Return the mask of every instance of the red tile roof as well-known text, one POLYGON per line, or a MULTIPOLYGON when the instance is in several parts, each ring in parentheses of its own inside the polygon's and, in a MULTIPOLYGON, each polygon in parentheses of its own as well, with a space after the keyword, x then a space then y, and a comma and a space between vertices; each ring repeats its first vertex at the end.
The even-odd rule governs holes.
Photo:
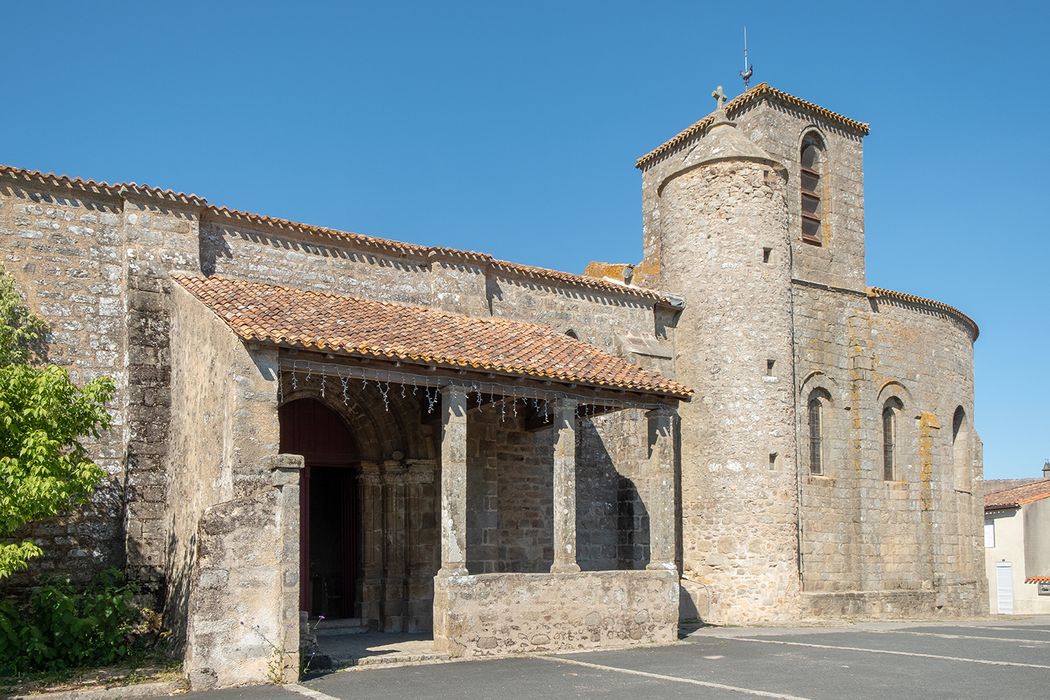
POLYGON ((602 292, 639 298, 667 305, 673 305, 667 296, 657 291, 634 286, 623 285, 570 273, 498 260, 487 254, 450 248, 418 245, 318 226, 212 205, 203 197, 132 183, 109 183, 0 165, 0 176, 16 181, 61 188, 88 193, 119 197, 131 194, 199 207, 202 217, 216 221, 259 226, 348 242, 392 255, 401 255, 421 258, 442 257, 490 266, 499 271, 531 279, 539 279, 602 292))
POLYGON ((487 372, 686 399, 693 393, 687 387, 542 325, 501 318, 481 318, 438 311, 434 309, 222 278, 175 275, 174 280, 217 314, 242 339, 351 355, 487 372))
MULTIPOLYGON (((853 120, 795 96, 772 87, 767 83, 761 83, 724 104, 727 113, 731 118, 745 106, 765 96, 771 96, 788 104, 814 113, 826 119, 864 135, 868 134, 870 130, 869 124, 853 120)), ((643 169, 658 157, 664 155, 703 131, 714 122, 714 113, 706 116, 637 160, 636 168, 643 169)))
POLYGON ((1025 583, 1050 583, 1050 576, 1034 576, 1026 578, 1025 583))
POLYGON ((28 182, 75 190, 92 194, 103 194, 116 197, 133 194, 201 207, 207 203, 205 199, 196 195, 134 183, 110 183, 18 168, 0 164, 0 174, 15 181, 28 182))
POLYGON ((1014 508, 1050 497, 1050 479, 1046 479, 1005 490, 985 495, 985 510, 997 510, 1014 508))
POLYGON ((979 337, 980 329, 974 320, 956 308, 944 303, 935 300, 877 287, 868 287, 867 293, 870 298, 886 298, 932 308, 956 317, 972 329, 974 341, 979 337))

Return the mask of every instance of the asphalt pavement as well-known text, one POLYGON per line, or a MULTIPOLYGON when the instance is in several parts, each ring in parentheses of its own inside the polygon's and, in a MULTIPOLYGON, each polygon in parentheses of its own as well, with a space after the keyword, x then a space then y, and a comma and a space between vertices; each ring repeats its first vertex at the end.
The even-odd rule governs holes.
POLYGON ((309 697, 315 700, 381 698, 525 699, 562 697, 643 698, 808 698, 812 699, 915 698, 1050 698, 1050 616, 951 623, 866 623, 840 627, 772 628, 702 628, 687 634, 677 645, 637 649, 509 658, 334 672, 293 686, 244 688, 189 694, 184 698, 216 700, 286 700, 309 697))

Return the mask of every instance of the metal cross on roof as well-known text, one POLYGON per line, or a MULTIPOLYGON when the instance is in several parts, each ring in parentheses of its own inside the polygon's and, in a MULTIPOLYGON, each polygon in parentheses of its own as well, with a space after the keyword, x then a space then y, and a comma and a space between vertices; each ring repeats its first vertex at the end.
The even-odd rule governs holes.
POLYGON ((712 97, 716 99, 717 108, 721 108, 726 100, 726 96, 721 85, 718 85, 716 89, 711 94, 712 97))

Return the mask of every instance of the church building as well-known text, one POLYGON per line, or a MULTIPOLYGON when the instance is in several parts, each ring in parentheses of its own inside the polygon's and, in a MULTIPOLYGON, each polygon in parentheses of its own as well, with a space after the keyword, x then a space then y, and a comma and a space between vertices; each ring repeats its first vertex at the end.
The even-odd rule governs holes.
POLYGON ((845 617, 896 618, 985 613, 981 444, 973 426, 973 320, 948 304, 873 286, 866 281, 862 147, 869 126, 761 83, 729 101, 717 90, 715 111, 640 158, 643 226, 640 262, 593 262, 579 275, 507 262, 482 253, 404 243, 220 207, 199 196, 130 183, 105 183, 0 165, 0 261, 34 310, 51 324, 49 357, 82 381, 101 374, 115 377, 114 426, 91 450, 109 476, 92 504, 76 516, 36 525, 29 533, 47 553, 31 571, 67 573, 83 581, 105 566, 119 565, 155 599, 185 653, 185 669, 195 689, 266 681, 276 648, 288 679, 298 674, 301 619, 349 619, 375 631, 432 633, 434 648, 452 658, 674 642, 680 619, 728 625, 845 617))

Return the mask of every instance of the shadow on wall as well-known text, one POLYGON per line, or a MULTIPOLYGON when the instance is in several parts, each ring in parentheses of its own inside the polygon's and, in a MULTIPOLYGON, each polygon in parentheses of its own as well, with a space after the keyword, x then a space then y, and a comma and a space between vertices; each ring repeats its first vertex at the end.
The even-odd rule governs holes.
POLYGON ((186 639, 190 586, 193 564, 193 555, 196 551, 197 538, 196 531, 191 535, 187 546, 183 548, 181 557, 176 543, 174 517, 172 517, 168 530, 168 537, 165 554, 166 558, 165 567, 167 582, 164 610, 164 625, 170 631, 174 654, 181 655, 184 651, 186 639))
MULTIPOLYGON (((649 562, 649 515, 634 478, 619 472, 599 429, 592 420, 581 420, 578 432, 577 503, 577 537, 578 563, 583 571, 620 570, 643 570, 649 562)), ((604 419, 624 422, 624 416, 614 416, 604 419)))

